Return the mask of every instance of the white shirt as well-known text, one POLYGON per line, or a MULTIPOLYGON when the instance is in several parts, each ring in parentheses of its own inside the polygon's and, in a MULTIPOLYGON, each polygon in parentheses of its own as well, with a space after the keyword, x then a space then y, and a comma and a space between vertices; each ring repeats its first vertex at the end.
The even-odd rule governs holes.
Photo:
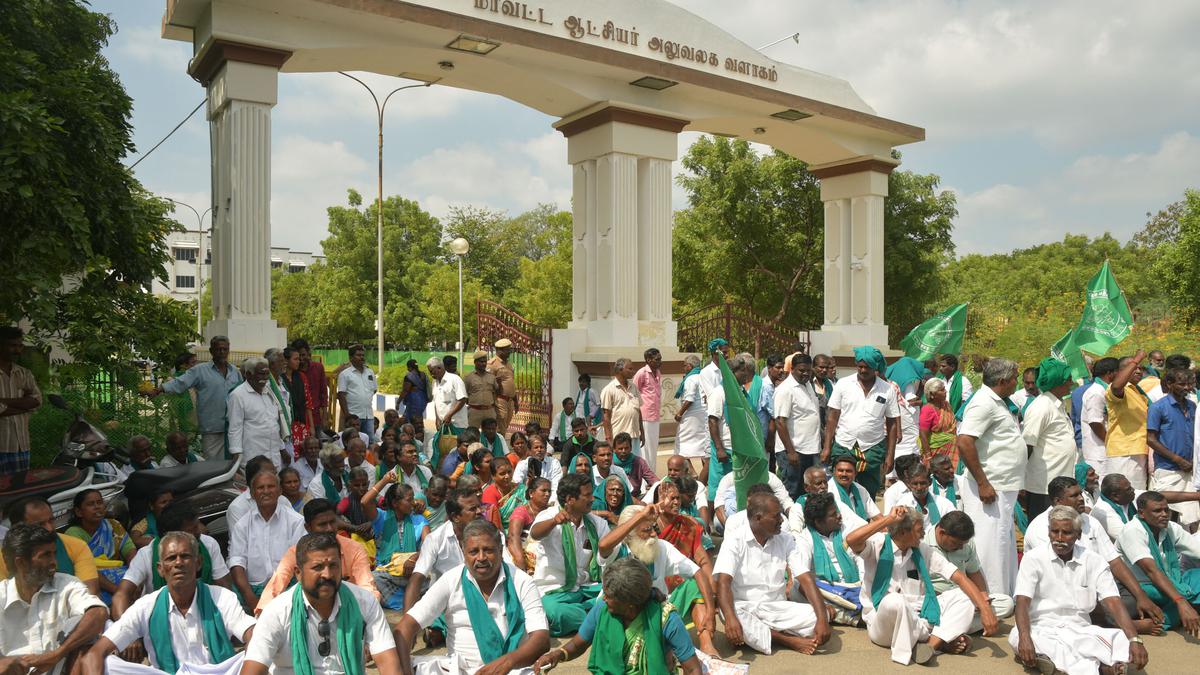
POLYGON ((280 461, 279 454, 283 438, 280 429, 279 407, 268 387, 264 385, 262 393, 256 392, 247 380, 235 388, 228 396, 228 410, 229 428, 227 433, 230 454, 241 455, 243 465, 255 456, 268 455, 277 465, 280 461))
POLYGON ((864 450, 882 442, 886 438, 885 419, 900 417, 896 389, 889 382, 878 376, 868 392, 864 392, 856 374, 839 379, 835 384, 828 402, 828 408, 840 411, 835 437, 836 443, 846 448, 853 448, 856 444, 864 450))
POLYGON ((414 468, 412 474, 408 474, 399 466, 395 467, 396 474, 402 484, 410 486, 413 490, 415 495, 423 495, 427 487, 429 479, 432 477, 432 471, 428 468, 418 463, 414 468), (423 476, 425 480, 423 485, 420 477, 423 476))
POLYGON ((919 401, 915 406, 910 404, 906 396, 901 393, 898 386, 893 381, 892 385, 897 394, 897 407, 900 412, 899 435, 895 450, 895 457, 909 455, 920 454, 919 435, 919 421, 920 405, 919 401))
POLYGON ((1050 546, 1041 546, 1025 553, 1017 574, 1014 595, 1030 598, 1029 614, 1031 625, 1036 626, 1043 622, 1056 624, 1065 622, 1083 627, 1093 625, 1090 616, 1099 599, 1118 597, 1119 593, 1107 562, 1090 550, 1076 543, 1071 561, 1062 561, 1050 546))
MULTIPOLYGON (((811 382, 800 384, 793 376, 787 376, 775 390, 773 417, 786 419, 786 428, 795 449, 799 454, 812 455, 820 454, 822 442, 820 431, 820 408, 816 393, 811 382)), ((776 452, 783 452, 783 447, 781 443, 776 445, 776 452)))
MULTIPOLYGON (((335 437, 332 443, 341 449, 345 450, 345 446, 341 432, 335 436, 335 437)), ((358 435, 360 439, 366 447, 370 447, 372 442, 369 436, 365 433, 360 431, 358 435)))
MULTIPOLYGON (((867 517, 868 521, 881 513, 873 497, 868 494, 866 490, 856 482, 852 482, 851 486, 858 498, 864 504, 867 517)), ((833 478, 830 478, 827 484, 827 490, 840 503, 844 504, 850 511, 854 512, 853 505, 843 499, 836 482, 833 478)))
MULTIPOLYGON (((153 554, 152 546, 148 545, 138 550, 131 562, 127 571, 122 580, 127 581, 139 587, 143 598, 153 593, 153 572, 152 568, 153 554)), ((212 580, 219 580, 229 575, 230 571, 225 559, 216 540, 207 534, 200 534, 199 541, 208 552, 212 563, 212 580)))
POLYGON ((327 495, 324 483, 324 466, 310 481, 307 487, 307 492, 310 499, 326 499, 336 505, 343 498, 348 497, 348 481, 343 479, 341 489, 337 495, 327 495))
POLYGON ((310 467, 306 459, 302 458, 290 464, 290 467, 296 469, 300 477, 300 482, 302 486, 308 486, 316 475, 322 470, 322 465, 318 459, 315 467, 310 467))
MULTIPOLYGON (((1097 554, 1106 562, 1110 562, 1120 556, 1116 547, 1108 537, 1101 524, 1089 514, 1082 514, 1082 532, 1076 544, 1097 554)), ((1049 545, 1049 510, 1046 510, 1029 522, 1024 537, 1024 549, 1026 553, 1034 549, 1049 545)))
POLYGON ((254 509, 233 526, 230 537, 228 564, 230 568, 237 566, 244 568, 250 584, 261 584, 269 580, 284 555, 306 533, 303 517, 290 507, 284 508, 277 506, 270 520, 265 520, 258 509, 254 509))
POLYGON ((711 395, 712 391, 722 389, 722 374, 719 366, 710 360, 701 370, 699 374, 699 381, 703 391, 706 396, 711 395))
POLYGON ((373 397, 377 390, 377 382, 374 373, 371 368, 365 366, 361 372, 351 365, 340 372, 337 379, 337 390, 339 394, 346 393, 347 410, 343 412, 356 415, 361 419, 373 418, 373 397))
MULTIPOLYGON (((1125 525, 1117 539, 1117 548, 1132 568, 1139 583, 1149 583, 1149 578, 1136 563, 1140 560, 1153 558, 1149 545, 1149 539, 1146 529, 1137 518, 1125 525)), ((1170 536, 1175 545, 1175 549, 1178 555, 1200 560, 1200 545, 1195 536, 1190 534, 1177 523, 1169 522, 1167 527, 1158 533, 1157 542, 1161 553, 1165 537, 1170 536)))
POLYGON ((57 572, 33 597, 28 605, 18 595, 15 579, 11 578, 0 581, 0 655, 13 656, 45 653, 61 645, 59 632, 69 633, 87 610, 93 607, 106 607, 100 598, 92 594, 83 583, 73 576, 57 572))
MULTIPOLYGON (((632 491, 632 484, 627 474, 622 467, 612 464, 609 470, 609 476, 601 476, 598 468, 592 465, 592 476, 593 486, 598 486, 614 475, 618 477, 625 483, 626 487, 632 491)), ((556 494, 552 494, 551 503, 557 503, 557 498, 556 494)))
POLYGON ((1009 399, 1017 406, 1019 410, 1024 408, 1026 402, 1029 400, 1030 396, 1028 392, 1023 387, 1019 387, 1009 399))
POLYGON ((688 419, 699 420, 702 424, 706 424, 707 414, 707 390, 705 389, 701 374, 687 379, 680 401, 688 401, 692 403, 685 412, 680 422, 681 425, 688 419))
POLYGON ((957 429, 959 434, 974 437, 976 450, 985 475, 993 488, 999 491, 1015 491, 1023 489, 1027 459, 1027 448, 1016 417, 1009 409, 1006 403, 989 387, 984 385, 965 408, 962 421, 957 429))
MULTIPOLYGON (((536 560, 536 565, 533 579, 544 594, 567 586, 572 590, 594 583, 599 583, 600 579, 591 579, 588 573, 588 568, 593 555, 599 552, 591 550, 585 526, 581 519, 580 525, 574 527, 574 537, 576 552, 576 566, 577 578, 569 582, 565 577, 565 567, 562 544, 562 536, 559 528, 572 526, 569 521, 555 528, 545 537, 540 540, 534 540, 536 560)), ((585 517, 591 519, 597 532, 597 543, 610 531, 606 521, 589 513, 585 517)), ((554 518, 560 510, 560 506, 551 506, 538 514, 534 521, 534 525, 554 518)), ((601 566, 614 559, 617 552, 615 547, 608 558, 600 557, 601 566)))
POLYGON ((372 485, 373 485, 376 480, 376 467, 364 459, 358 466, 354 467, 350 466, 348 459, 346 460, 345 467, 347 471, 352 471, 357 468, 361 468, 366 471, 368 478, 372 485))
MULTIPOLYGON (((707 497, 707 490, 700 486, 698 486, 695 499, 695 503, 697 510, 707 508, 709 504, 707 497)), ((657 490, 663 481, 661 480, 652 485, 647 491, 641 500, 645 504, 652 504, 656 503, 657 495, 657 490)), ((621 467, 613 467, 617 470, 621 467)))
POLYGON ((682 553, 673 545, 660 539, 656 539, 656 554, 651 567, 652 581, 652 586, 665 596, 669 594, 666 584, 666 578, 670 576, 678 576, 691 580, 699 569, 698 565, 682 553))
MULTIPOLYGON (((170 628, 171 646, 178 663, 198 665, 213 663, 205 638, 205 627, 200 618, 200 612, 194 599, 186 614, 182 615, 166 587, 139 598, 115 623, 110 624, 103 634, 121 651, 137 640, 142 639, 151 664, 158 668, 159 664, 154 644, 150 638, 150 618, 160 593, 168 593, 168 620, 170 628)), ((237 594, 218 586, 208 586, 211 597, 229 635, 240 641, 256 621, 244 612, 237 594)))
POLYGON ((731 534, 728 529, 713 569, 713 575, 724 574, 730 577, 734 602, 769 602, 785 600, 786 573, 790 571, 793 579, 811 570, 797 550, 795 537, 785 532, 770 537, 765 544, 759 544, 749 526, 739 527, 731 534))
MULTIPOLYGON (((243 491, 236 497, 232 500, 227 508, 226 519, 230 528, 249 512, 257 508, 256 504, 253 499, 251 491, 248 489, 243 491)), ((281 507, 292 508, 291 504, 286 497, 281 495, 278 500, 277 504, 281 507)))
MULTIPOLYGON (((447 627, 446 636, 447 653, 457 660, 458 672, 471 673, 484 665, 468 611, 462 585, 462 577, 465 566, 461 564, 450 569, 438 581, 433 583, 408 613, 422 628, 427 628, 439 617, 444 615, 447 627)), ((506 576, 511 572, 515 593, 524 611, 525 634, 548 630, 548 624, 542 604, 542 595, 535 583, 526 573, 509 565, 503 565, 492 593, 485 599, 488 611, 502 636, 507 634, 509 628, 505 614, 505 596, 504 587, 506 576)), ((468 571, 466 578, 479 591, 478 583, 468 571)))
MULTIPOLYGON (((883 512, 890 513, 893 506, 905 506, 918 510, 923 514, 926 529, 932 528, 936 523, 933 519, 930 511, 919 506, 913 493, 903 481, 898 481, 885 490, 883 502, 883 512)), ((945 498, 934 494, 931 489, 927 493, 926 505, 931 499, 936 503, 939 519, 948 513, 955 510, 955 505, 945 498)))
MULTIPOLYGON (((290 675, 294 673, 292 660, 291 621, 294 587, 273 599, 260 616, 250 643, 246 650, 246 660, 273 667, 271 672, 277 675, 290 675)), ((393 635, 379 602, 370 592, 347 582, 342 582, 354 595, 364 622, 363 639, 369 652, 374 656, 396 648, 393 635)), ((306 619, 308 656, 315 675, 344 675, 345 670, 341 662, 336 635, 337 616, 341 606, 340 597, 335 596, 334 607, 329 619, 331 648, 328 657, 321 657, 317 651, 321 640, 318 634, 319 615, 305 596, 304 603, 307 613, 306 619)))
MULTIPOLYGON (((807 536, 807 525, 803 513, 803 506, 802 502, 796 502, 794 507, 787 512, 787 528, 798 538, 807 536)), ((867 523, 867 521, 862 519, 848 506, 835 498, 834 502, 837 506, 842 519, 842 526, 843 532, 850 532, 867 523)), ((726 520, 725 528, 726 536, 730 536, 729 532, 736 527, 744 527, 746 522, 744 512, 740 512, 726 520)), ((800 498, 804 501, 804 495, 800 498)))
POLYGON ((731 452, 732 448, 731 437, 731 432, 725 416, 725 393, 723 387, 719 386, 709 391, 707 395, 706 411, 708 417, 717 419, 720 427, 722 443, 724 448, 727 452, 731 452))
MULTIPOLYGON (((923 582, 918 575, 915 579, 908 576, 909 569, 915 571, 916 567, 912 560, 912 550, 901 552, 891 543, 893 550, 893 563, 887 593, 902 593, 910 603, 921 603, 925 592, 923 582)), ((864 573, 860 598, 864 614, 875 611, 871 596, 876 571, 885 540, 884 533, 877 533, 869 538, 859 555, 863 563, 864 573)), ((919 549, 931 578, 939 575, 949 580, 958 570, 952 563, 922 540, 919 544, 919 549)))
MULTIPOLYGON (((731 472, 722 477, 718 485, 714 502, 718 508, 724 507, 727 518, 738 511, 736 501, 735 474, 731 472)), ((778 500, 785 515, 791 510, 794 504, 781 480, 773 473, 768 471, 768 478, 767 483, 778 500)))
MULTIPOLYGON (((547 455, 542 461, 541 476, 545 478, 551 482, 551 500, 555 502, 559 482, 563 475, 561 464, 555 459, 547 455)), ((520 459, 514 468, 512 480, 515 485, 522 485, 527 481, 529 470, 529 460, 533 455, 520 459)), ((621 472, 627 486, 629 485, 629 479, 621 472)), ((614 472, 620 468, 614 465, 612 468, 614 472)))
POLYGON ((438 580, 447 572, 457 566, 461 566, 464 562, 464 557, 452 524, 448 520, 431 531, 421 542, 420 553, 414 567, 414 573, 419 573, 432 581, 438 580))
POLYGON ((1094 422, 1106 426, 1107 422, 1107 416, 1105 396, 1105 385, 1094 381, 1091 386, 1086 389, 1083 394, 1080 413, 1082 448, 1083 455, 1085 460, 1102 460, 1107 457, 1107 453, 1104 440, 1100 439, 1091 429, 1089 424, 1094 422))
POLYGON ((1092 505, 1090 515, 1100 523, 1111 540, 1116 541, 1127 523, 1137 517, 1135 506, 1136 500, 1144 491, 1136 489, 1133 501, 1126 508, 1134 512, 1123 519, 1099 493, 1092 505))
POLYGON ((1039 494, 1047 494, 1049 481, 1061 476, 1073 476, 1078 451, 1075 445, 1073 425, 1061 399, 1049 393, 1043 393, 1034 399, 1026 409, 1022 431, 1024 443, 1034 449, 1027 462, 1025 477, 1025 490, 1039 494))
POLYGON ((466 428, 468 424, 468 408, 466 404, 467 394, 465 383, 457 374, 445 372, 440 380, 434 380, 432 384, 432 400, 435 419, 435 424, 439 425, 456 402, 461 400, 465 404, 451 417, 451 425, 460 428, 466 428))

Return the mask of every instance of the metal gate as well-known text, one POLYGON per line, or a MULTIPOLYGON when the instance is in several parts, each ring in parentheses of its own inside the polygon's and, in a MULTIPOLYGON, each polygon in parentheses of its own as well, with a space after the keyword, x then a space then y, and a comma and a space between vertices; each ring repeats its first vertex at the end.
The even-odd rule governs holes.
POLYGON ((499 304, 481 299, 477 303, 477 344, 482 348, 494 353, 494 342, 505 337, 513 343, 513 349, 508 362, 513 369, 517 395, 519 400, 519 411, 513 418, 507 433, 523 430, 527 421, 536 420, 545 430, 549 430, 552 408, 551 393, 551 367, 552 341, 550 328, 534 324, 514 311, 499 304))
POLYGON ((728 303, 709 306, 682 316, 678 320, 678 346, 681 352, 698 352, 703 357, 707 355, 707 343, 713 338, 724 337, 736 352, 751 352, 758 360, 770 354, 786 356, 797 351, 808 352, 809 342, 807 331, 802 331, 775 324, 754 314, 748 309, 728 303))

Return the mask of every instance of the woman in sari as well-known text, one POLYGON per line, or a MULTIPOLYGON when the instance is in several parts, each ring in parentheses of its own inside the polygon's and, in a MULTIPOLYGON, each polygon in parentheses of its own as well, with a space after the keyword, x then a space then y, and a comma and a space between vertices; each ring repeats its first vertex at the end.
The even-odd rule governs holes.
POLYGON ((395 436, 394 430, 388 430, 378 450, 376 459, 377 459, 375 475, 370 478, 375 481, 380 480, 390 472, 397 466, 399 453, 397 442, 394 440, 395 436))
POLYGON ((120 523, 114 519, 107 518, 107 508, 101 492, 95 489, 87 489, 76 494, 73 503, 73 517, 65 534, 85 541, 95 559, 101 592, 101 598, 107 605, 110 601, 136 552, 136 546, 120 523))
POLYGON ((549 506, 551 494, 551 484, 549 480, 538 476, 530 479, 526 485, 528 501, 516 507, 511 515, 507 531, 507 544, 514 563, 520 568, 530 574, 534 573, 535 563, 533 552, 526 548, 526 542, 530 528, 535 518, 549 506))
POLYGON ((592 469, 592 460, 588 455, 578 454, 571 458, 569 472, 592 477, 594 482, 594 475, 592 469))
POLYGON ((158 536, 157 527, 157 518, 162 512, 173 500, 173 492, 167 489, 159 489, 150 498, 149 511, 144 518, 130 528, 130 536, 137 548, 145 547, 158 536))
POLYGON ((593 497, 592 514, 605 519, 612 527, 617 525, 621 511, 632 503, 628 487, 620 477, 615 475, 610 475, 602 484, 594 488, 593 497))
POLYGON ((294 510, 298 513, 303 513, 303 506, 309 501, 307 492, 303 486, 299 472, 295 468, 287 467, 279 471, 281 490, 282 494, 289 502, 294 510))
POLYGON ((292 411, 291 435, 296 459, 300 457, 303 441, 310 436, 315 428, 313 417, 313 411, 309 409, 308 402, 312 398, 308 383, 307 376, 300 368, 300 357, 299 350, 288 347, 283 350, 286 365, 281 384, 289 390, 292 411))
POLYGON ((376 549, 372 519, 367 514, 362 504, 364 495, 368 494, 371 486, 370 477, 366 469, 361 466, 351 470, 348 485, 348 496, 340 500, 337 505, 337 514, 345 519, 338 524, 339 530, 346 532, 351 539, 363 545, 369 557, 374 557, 376 549))
POLYGON ((516 432, 511 435, 509 445, 510 451, 507 456, 514 467, 523 459, 528 456, 529 448, 528 438, 522 432, 516 432))
POLYGON ((958 465, 958 455, 955 441, 957 424, 953 409, 948 402, 946 386, 944 381, 933 378, 925 382, 925 393, 927 402, 921 409, 919 420, 919 429, 922 457, 922 461, 927 465, 933 455, 948 455, 953 466, 958 465))
POLYGON ((414 568, 421 542, 430 534, 430 528, 424 517, 415 512, 414 491, 411 486, 397 482, 396 472, 390 472, 362 496, 360 506, 372 525, 376 551, 374 576, 375 584, 385 607, 397 610, 403 610, 403 596, 409 576, 414 568), (380 491, 385 492, 385 509, 378 509, 376 504, 380 491))
POLYGON ((502 532, 506 532, 514 510, 526 501, 526 484, 515 484, 512 478, 513 468, 506 457, 496 457, 491 460, 492 483, 486 486, 483 491, 482 501, 485 511, 485 518, 502 532))

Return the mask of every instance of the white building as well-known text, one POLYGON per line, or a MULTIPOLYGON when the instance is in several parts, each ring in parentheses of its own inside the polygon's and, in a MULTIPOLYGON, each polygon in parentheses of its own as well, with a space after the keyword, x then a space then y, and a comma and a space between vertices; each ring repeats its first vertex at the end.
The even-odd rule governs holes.
MULTIPOLYGON (((211 238, 206 231, 188 230, 169 234, 166 241, 169 251, 169 260, 167 265, 168 281, 164 284, 156 279, 151 290, 157 295, 164 295, 186 302, 194 302, 205 284, 211 281, 211 238), (200 255, 203 241, 203 256, 200 255), (201 276, 205 279, 202 285, 201 276)), ((285 273, 304 272, 316 262, 325 260, 324 256, 305 251, 293 251, 285 247, 272 246, 270 250, 270 265, 272 269, 280 269, 285 273)))

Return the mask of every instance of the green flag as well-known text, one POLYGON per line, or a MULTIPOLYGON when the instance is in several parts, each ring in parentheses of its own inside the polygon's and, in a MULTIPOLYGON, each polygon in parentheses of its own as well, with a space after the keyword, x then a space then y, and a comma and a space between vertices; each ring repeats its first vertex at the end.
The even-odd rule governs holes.
POLYGON ((738 509, 745 509, 748 489, 753 485, 768 482, 768 463, 765 453, 763 432, 760 421, 744 390, 737 381, 724 357, 718 353, 718 361, 722 376, 722 385, 726 400, 724 414, 730 430, 732 464, 738 509))
POLYGON ((1077 379, 1086 379, 1089 375, 1083 355, 1075 341, 1075 329, 1071 329, 1058 341, 1051 348, 1050 356, 1066 363, 1071 369, 1073 377, 1077 379))
POLYGON ((914 327, 900 343, 907 356, 922 361, 930 359, 940 353, 956 354, 961 353, 967 317, 967 302, 949 308, 914 327))
POLYGON ((1086 294, 1086 304, 1078 326, 1074 332, 1074 342, 1080 349, 1102 357, 1112 347, 1124 339, 1130 332, 1133 321, 1126 299, 1109 268, 1107 260, 1088 284, 1086 294))

